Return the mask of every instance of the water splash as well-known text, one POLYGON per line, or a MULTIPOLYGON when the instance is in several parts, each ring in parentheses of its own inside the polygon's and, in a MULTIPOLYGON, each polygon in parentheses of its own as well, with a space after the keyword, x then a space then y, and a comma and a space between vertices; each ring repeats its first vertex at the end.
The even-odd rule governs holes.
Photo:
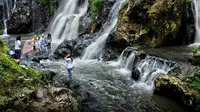
POLYGON ((88 6, 88 0, 83 0, 85 1, 80 4, 79 3, 78 4, 79 0, 64 0, 63 2, 58 9, 56 13, 56 14, 48 27, 48 33, 49 31, 52 35, 52 36, 53 41, 51 42, 55 44, 53 49, 52 50, 53 53, 58 46, 60 44, 66 39, 68 40, 75 39, 78 37, 78 33, 79 23, 80 18, 87 12, 88 6))
POLYGON ((110 33, 114 28, 116 25, 118 20, 118 16, 121 5, 126 1, 124 0, 118 0, 113 6, 108 17, 108 18, 107 22, 103 25, 102 29, 100 30, 95 38, 97 38, 95 42, 94 42, 90 45, 84 50, 84 53, 82 57, 83 60, 96 59, 101 58, 103 49, 106 41, 110 33))

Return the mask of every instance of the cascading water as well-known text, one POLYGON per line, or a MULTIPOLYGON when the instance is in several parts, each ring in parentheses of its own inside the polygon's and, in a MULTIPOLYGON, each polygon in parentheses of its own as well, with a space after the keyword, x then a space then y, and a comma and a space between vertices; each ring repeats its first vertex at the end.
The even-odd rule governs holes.
MULTIPOLYGON (((138 70, 140 74, 139 75, 141 76, 137 76, 140 78, 132 85, 136 88, 140 88, 142 87, 147 90, 151 92, 153 92, 153 83, 156 78, 159 74, 166 74, 170 71, 176 67, 176 62, 166 60, 156 57, 150 56, 146 56, 146 58, 141 60, 135 60, 136 54, 137 53, 136 49, 132 47, 128 47, 123 51, 118 60, 118 64, 119 64, 122 66, 121 71, 122 72, 129 77, 132 75, 137 75, 134 73, 138 71, 132 71, 134 66, 135 67, 137 68, 133 70, 138 70)), ((131 76, 134 77, 136 76, 131 76)))
POLYGON ((121 6, 125 1, 126 0, 118 0, 114 5, 110 12, 107 22, 103 25, 103 27, 99 32, 96 38, 98 39, 86 48, 82 57, 83 60, 94 59, 101 58, 102 51, 104 47, 106 41, 111 31, 113 30, 117 23, 119 11, 121 6))
POLYGON ((140 70, 141 74, 140 80, 139 81, 146 83, 149 85, 152 85, 154 81, 159 74, 166 74, 170 71, 176 67, 176 63, 172 61, 165 60, 160 58, 151 56, 147 56, 144 60, 139 61, 135 66, 140 70))
MULTIPOLYGON (((129 47, 125 48, 118 59, 117 63, 120 64, 125 64, 127 60, 127 57, 129 57, 130 52, 134 52, 135 53, 137 48, 132 47, 129 47)), ((130 58, 131 58, 131 57, 130 56, 130 58)), ((134 61, 134 60, 133 59, 133 61, 134 61)))
POLYGON ((2 1, 3 5, 3 15, 4 29, 3 35, 7 35, 7 20, 9 20, 14 11, 16 7, 16 0, 4 0, 2 1))
POLYGON ((63 2, 58 9, 56 14, 50 24, 48 28, 48 33, 49 31, 52 35, 52 39, 53 39, 52 43, 56 44, 55 45, 52 51, 53 53, 54 51, 60 43, 61 43, 66 39, 68 40, 75 39, 78 37, 78 33, 79 23, 80 18, 87 12, 88 6, 88 0, 84 0, 83 3, 79 4, 79 0, 64 0, 63 2))
POLYGON ((199 16, 200 12, 200 1, 198 0, 193 0, 192 5, 193 10, 192 8, 192 10, 194 15, 195 25, 195 31, 196 29, 195 36, 195 41, 193 42, 197 43, 200 43, 200 22, 199 24, 200 18, 200 14, 199 16))

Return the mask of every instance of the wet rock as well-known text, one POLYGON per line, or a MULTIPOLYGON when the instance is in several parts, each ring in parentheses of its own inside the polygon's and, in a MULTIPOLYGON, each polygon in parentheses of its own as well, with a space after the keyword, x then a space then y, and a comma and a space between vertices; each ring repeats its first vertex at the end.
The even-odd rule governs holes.
POLYGON ((200 100, 198 96, 198 92, 188 87, 188 86, 185 82, 174 76, 165 75, 161 75, 156 79, 155 84, 155 94, 159 94, 160 95, 165 96, 173 100, 174 100, 180 104, 184 105, 184 106, 188 107, 194 111, 199 111, 200 109, 200 100))
POLYGON ((48 70, 50 71, 43 71, 41 79, 45 84, 52 84, 53 83, 53 79, 56 75, 56 73, 52 71, 48 70))
POLYGON ((140 72, 138 68, 136 67, 135 66, 132 70, 131 78, 135 80, 136 81, 138 81, 140 78, 140 72))
POLYGON ((91 44, 90 43, 95 39, 91 37, 94 37, 95 34, 91 35, 90 34, 88 35, 83 35, 78 38, 74 40, 69 40, 71 41, 66 40, 60 45, 59 46, 55 52, 54 53, 54 57, 57 58, 63 58, 68 52, 72 52, 73 57, 77 57, 82 55, 80 54, 82 54, 84 49, 91 44))
POLYGON ((48 3, 47 4, 43 4, 39 3, 34 0, 17 0, 16 3, 16 7, 11 17, 7 22, 8 30, 8 34, 17 34, 24 33, 39 32, 43 32, 47 27, 55 11, 58 7, 58 5, 61 0, 56 0, 52 1, 52 4, 48 3))
POLYGON ((47 56, 34 56, 32 60, 33 61, 39 63, 40 63, 41 60, 46 60, 50 58, 47 56))
POLYGON ((26 107, 26 105, 23 101, 19 100, 20 101, 15 101, 14 104, 15 109, 18 110, 24 110, 26 107))
POLYGON ((75 112, 80 111, 80 104, 81 98, 69 89, 65 88, 56 88, 53 87, 49 88, 44 88, 44 90, 48 93, 42 97, 43 99, 41 101, 33 102, 34 103, 26 107, 26 112, 47 112, 45 111, 52 112, 75 112))
POLYGON ((198 66, 196 65, 200 65, 200 56, 198 54, 197 56, 193 56, 193 59, 192 57, 191 62, 192 64, 198 66))
POLYGON ((32 32, 32 27, 31 29, 32 24, 31 13, 31 6, 32 8, 31 3, 33 1, 29 0, 28 1, 22 0, 24 1, 18 1, 16 4, 17 7, 13 13, 10 19, 10 20, 7 21, 8 31, 9 34, 18 33, 28 33, 32 32))

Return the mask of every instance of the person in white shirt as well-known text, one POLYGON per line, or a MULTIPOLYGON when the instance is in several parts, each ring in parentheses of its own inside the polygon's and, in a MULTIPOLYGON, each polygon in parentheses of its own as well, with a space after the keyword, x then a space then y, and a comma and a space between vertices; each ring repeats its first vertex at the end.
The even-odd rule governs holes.
POLYGON ((64 57, 66 63, 68 74, 69 81, 70 80, 72 80, 72 70, 74 66, 73 65, 73 60, 71 56, 71 53, 68 53, 66 57, 65 55, 65 59, 64 57))
POLYGON ((17 60, 18 58, 20 61, 21 57, 21 37, 19 35, 16 39, 15 44, 15 52, 17 56, 17 60))
POLYGON ((41 40, 40 35, 37 36, 37 40, 38 46, 37 46, 39 50, 40 52, 41 50, 41 40))

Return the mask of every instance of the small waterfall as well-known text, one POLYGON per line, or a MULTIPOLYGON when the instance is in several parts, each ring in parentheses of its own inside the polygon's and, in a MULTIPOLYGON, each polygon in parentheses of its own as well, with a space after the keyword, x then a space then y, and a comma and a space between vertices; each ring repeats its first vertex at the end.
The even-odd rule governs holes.
POLYGON ((142 86, 143 87, 146 89, 152 90, 153 88, 153 83, 156 78, 159 74, 168 74, 168 72, 175 68, 177 64, 173 61, 169 61, 164 59, 152 56, 146 56, 146 58, 145 59, 141 59, 135 60, 136 56, 137 53, 136 48, 132 47, 127 47, 121 54, 118 60, 118 64, 120 64, 122 69, 120 71, 124 73, 124 74, 129 76, 130 78, 130 75, 136 75, 139 73, 139 74, 140 75, 135 77, 139 77, 139 81, 138 79, 134 86, 137 88, 142 86), (138 71, 135 71, 136 70, 138 71), (133 71, 133 74, 132 73, 133 71), (137 74, 134 74, 135 73, 137 74))
POLYGON ((56 13, 56 14, 48 27, 48 32, 50 32, 52 34, 53 42, 51 42, 55 44, 55 48, 52 48, 55 50, 59 44, 60 44, 66 39, 68 40, 75 39, 78 37, 78 33, 79 23, 80 18, 87 12, 88 6, 88 0, 83 0, 85 1, 80 4, 79 5, 79 0, 64 0, 63 2, 58 9, 56 13))
POLYGON ((9 20, 13 13, 16 7, 16 0, 5 0, 1 1, 3 2, 3 17, 4 27, 4 31, 3 35, 7 35, 7 21, 9 20))
POLYGON ((125 48, 118 59, 117 63, 122 64, 126 63, 127 57, 129 57, 129 53, 134 52, 136 52, 136 48, 132 47, 128 47, 126 48, 125 48))
POLYGON ((152 85, 153 83, 153 82, 159 74, 168 74, 168 72, 175 68, 177 64, 176 63, 176 62, 165 60, 164 59, 152 56, 147 56, 146 58, 138 62, 135 66, 140 70, 141 74, 140 79, 139 81, 145 83, 149 84, 147 85, 152 85))
POLYGON ((136 52, 133 51, 127 59, 125 66, 125 69, 130 70, 131 70, 134 63, 135 59, 136 52))
POLYGON ((195 27, 196 32, 195 33, 195 43, 200 43, 200 22, 199 24, 200 18, 200 14, 199 16, 200 12, 200 1, 198 0, 193 0, 192 5, 193 10, 192 8, 192 10, 194 15, 195 27))
POLYGON ((114 4, 113 8, 112 8, 107 21, 103 26, 103 28, 99 31, 98 35, 94 38, 97 38, 95 42, 94 42, 86 48, 82 57, 83 60, 94 59, 100 58, 101 55, 106 41, 110 33, 114 28, 116 25, 118 20, 118 16, 121 5, 126 1, 124 0, 119 0, 114 4))

